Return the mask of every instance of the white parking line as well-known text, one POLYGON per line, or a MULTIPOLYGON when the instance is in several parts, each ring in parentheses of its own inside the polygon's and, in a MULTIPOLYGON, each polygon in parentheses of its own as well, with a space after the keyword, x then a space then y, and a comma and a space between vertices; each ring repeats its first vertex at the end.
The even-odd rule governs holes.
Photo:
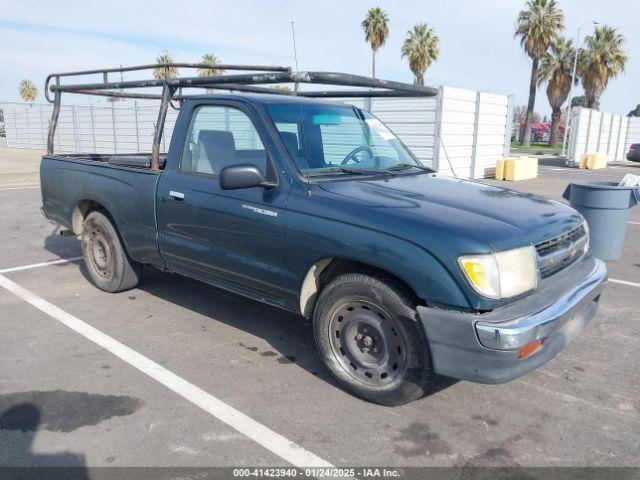
POLYGON ((0 191, 19 190, 22 189, 33 189, 40 188, 40 186, 38 185, 26 185, 28 186, 24 186, 8 187, 0 188, 0 191))
POLYGON ((80 260, 84 257, 81 256, 65 259, 61 259, 49 261, 33 264, 16 267, 8 268, 0 270, 0 274, 7 273, 48 266, 53 265, 64 264, 80 260))
POLYGON ((315 467, 333 467, 330 463, 317 456, 208 393, 118 341, 81 320, 38 296, 4 276, 0 274, 0 286, 81 335, 107 350, 130 365, 147 375, 262 446, 298 468, 315 467))
POLYGON ((609 281, 613 283, 616 283, 634 287, 640 288, 640 283, 637 283, 624 280, 615 279, 609 278, 609 281))
POLYGON ((634 225, 640 225, 640 222, 630 221, 627 223, 634 225))

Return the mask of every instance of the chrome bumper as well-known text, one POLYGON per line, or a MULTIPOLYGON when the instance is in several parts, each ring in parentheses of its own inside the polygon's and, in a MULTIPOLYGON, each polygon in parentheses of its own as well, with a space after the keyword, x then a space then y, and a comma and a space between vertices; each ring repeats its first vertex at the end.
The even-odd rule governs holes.
POLYGON ((483 383, 503 383, 519 377, 537 368, 555 357, 596 315, 599 298, 607 282, 607 270, 603 261, 587 256, 565 270, 556 278, 550 277, 546 284, 537 291, 506 306, 484 314, 418 306, 418 314, 426 333, 435 372, 441 375, 483 383), (541 340, 541 345, 535 352, 521 359, 518 350, 534 340, 541 340))
MULTIPOLYGON (((533 295, 522 300, 523 305, 518 302, 512 307, 508 307, 483 315, 483 320, 476 323, 475 328, 479 341, 484 347, 501 350, 516 350, 536 340, 542 340, 549 337, 560 330, 565 330, 567 335, 574 336, 581 324, 579 316, 582 312, 588 313, 586 308, 602 291, 607 279, 607 270, 605 264, 600 260, 594 259, 593 263, 583 280, 566 291, 560 290, 560 296, 550 305, 546 296, 533 295)), ((552 289, 557 293, 556 287, 552 289)))

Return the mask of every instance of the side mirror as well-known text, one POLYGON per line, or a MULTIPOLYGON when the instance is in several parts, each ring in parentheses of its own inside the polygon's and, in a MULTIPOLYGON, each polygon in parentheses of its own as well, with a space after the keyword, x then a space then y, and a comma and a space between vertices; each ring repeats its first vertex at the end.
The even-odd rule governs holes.
POLYGON ((226 167, 221 170, 219 176, 220 189, 227 190, 241 189, 259 187, 268 188, 275 188, 277 184, 267 180, 261 170, 253 164, 240 164, 226 167))

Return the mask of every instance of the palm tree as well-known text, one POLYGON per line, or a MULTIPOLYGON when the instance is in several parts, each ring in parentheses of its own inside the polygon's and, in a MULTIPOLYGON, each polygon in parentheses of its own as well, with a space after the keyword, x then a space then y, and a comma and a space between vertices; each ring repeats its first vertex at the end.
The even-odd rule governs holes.
POLYGON ((201 63, 210 66, 210 67, 198 69, 198 76, 203 77, 207 77, 221 75, 225 73, 224 69, 214 68, 220 64, 219 59, 213 54, 203 54, 201 63))
POLYGON ((573 97, 571 101, 571 107, 579 106, 580 107, 584 107, 586 108, 587 103, 586 98, 583 94, 579 96, 573 97))
POLYGON ((365 40, 370 43, 372 51, 372 77, 375 78, 375 56, 378 49, 384 45, 389 33, 388 25, 389 19, 386 13, 381 8, 377 7, 369 10, 361 25, 365 33, 365 40))
POLYGON ((550 147, 556 147, 558 138, 558 128, 562 113, 561 107, 567 99, 571 88, 571 83, 575 50, 571 40, 567 40, 563 38, 559 38, 551 44, 551 49, 542 59, 539 70, 539 85, 547 81, 547 88, 546 92, 552 111, 551 122, 550 147))
POLYGON ((521 145, 530 146, 531 120, 534 108, 538 76, 539 60, 546 54, 551 43, 557 38, 564 27, 564 15, 555 0, 527 0, 526 9, 521 11, 516 22, 515 37, 520 37, 521 45, 532 60, 532 67, 529 91, 529 98, 524 130, 521 140, 521 145))
MULTIPOLYGON (((210 66, 210 67, 198 69, 198 76, 203 77, 210 77, 215 76, 222 75, 226 72, 224 70, 219 68, 214 68, 218 65, 220 65, 219 59, 213 54, 204 54, 202 57, 201 63, 205 64, 210 66)), ((214 92, 214 89, 207 88, 206 91, 208 95, 214 92)))
MULTIPOLYGON (((161 80, 175 78, 178 76, 179 72, 178 68, 173 66, 165 66, 163 67, 158 67, 154 69, 153 74, 154 78, 161 80)), ((165 64, 173 64, 174 62, 172 58, 167 51, 165 51, 156 57, 156 64, 160 65, 165 64)))
POLYGON ((401 50, 401 56, 408 58, 410 70, 414 73, 415 78, 414 83, 418 85, 424 85, 424 74, 432 62, 438 60, 439 56, 439 39, 435 33, 434 29, 430 27, 425 23, 421 23, 414 26, 413 29, 407 32, 407 37, 403 43, 401 50))
POLYGON ((22 99, 26 102, 32 103, 37 99, 38 91, 35 85, 32 81, 27 79, 23 79, 19 85, 19 93, 22 99))
POLYGON ((596 28, 593 35, 587 36, 585 40, 586 48, 580 49, 579 56, 579 72, 585 92, 587 108, 599 108, 599 99, 608 84, 609 79, 614 78, 624 71, 628 57, 624 48, 625 40, 624 36, 618 33, 615 28, 604 25, 596 28))

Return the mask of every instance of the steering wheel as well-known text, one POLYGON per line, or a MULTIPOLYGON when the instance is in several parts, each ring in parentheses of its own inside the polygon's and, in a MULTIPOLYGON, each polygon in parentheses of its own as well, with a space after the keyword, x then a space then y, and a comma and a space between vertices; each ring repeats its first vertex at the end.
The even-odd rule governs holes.
POLYGON ((369 146, 362 145, 356 148, 346 155, 342 161, 341 166, 347 164, 350 160, 354 160, 356 164, 359 163, 363 160, 357 160, 354 156, 362 151, 367 151, 372 159, 376 157, 374 153, 369 146))

